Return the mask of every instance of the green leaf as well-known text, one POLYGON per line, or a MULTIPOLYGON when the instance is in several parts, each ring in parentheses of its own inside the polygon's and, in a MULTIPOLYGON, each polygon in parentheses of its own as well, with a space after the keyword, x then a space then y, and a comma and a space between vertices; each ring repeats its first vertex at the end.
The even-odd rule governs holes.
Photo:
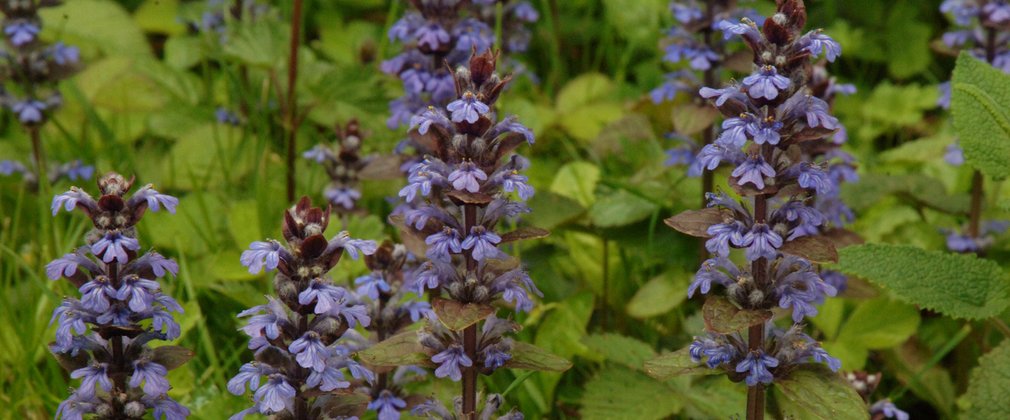
POLYGON ((285 25, 279 24, 273 21, 263 20, 256 22, 243 22, 234 33, 230 35, 230 39, 223 47, 224 53, 229 57, 249 66, 270 69, 283 64, 288 50, 287 43, 290 38, 290 34, 285 25))
POLYGON ((924 250, 909 246, 877 244, 866 244, 843 248, 840 252, 839 268, 842 272, 868 279, 890 290, 901 300, 943 313, 954 318, 981 319, 997 315, 1010 306, 1005 274, 995 262, 974 256, 924 250))
POLYGON ((589 208, 596 200, 595 192, 596 186, 600 178, 600 169, 591 163, 580 161, 566 164, 559 169, 550 187, 550 191, 562 196, 575 200, 584 208, 589 208))
POLYGON ((957 61, 952 80, 952 92, 951 107, 955 126, 963 149, 966 162, 989 176, 996 178, 1004 178, 1010 174, 1010 115, 1010 77, 993 67, 974 58, 968 52, 962 52, 957 61))
POLYGON ((552 229, 558 226, 571 221, 577 218, 585 212, 585 208, 576 200, 567 196, 549 191, 537 191, 536 195, 527 203, 533 211, 526 217, 530 224, 547 229, 552 229))
POLYGON ((456 331, 462 331, 467 327, 476 323, 486 318, 494 312, 494 308, 489 305, 483 304, 465 304, 451 300, 436 298, 432 305, 433 309, 441 323, 451 330, 456 331))
POLYGON ((180 367, 194 357, 195 353, 190 349, 178 346, 171 345, 167 345, 154 348, 152 361, 162 365, 168 370, 172 370, 180 367))
POLYGON ((607 333, 603 334, 594 334, 586 337, 581 341, 593 351, 601 355, 606 360, 615 362, 635 370, 642 370, 646 361, 653 359, 656 355, 651 346, 639 340, 634 338, 612 333, 607 333))
POLYGON ((702 238, 707 238, 711 236, 706 231, 711 225, 722 223, 728 215, 720 209, 713 207, 697 210, 685 210, 677 215, 664 220, 665 224, 674 229, 682 233, 692 236, 702 238))
POLYGON ((972 370, 968 388, 963 398, 969 404, 961 418, 986 420, 991 419, 1003 419, 1010 418, 1010 401, 1007 397, 1010 392, 1010 340, 1004 340, 1001 344, 979 359, 979 365, 972 370))
POLYGON ((919 312, 912 306, 882 298, 868 301, 859 305, 840 330, 837 340, 842 343, 849 343, 869 349, 885 349, 900 345, 916 332, 920 321, 919 312))
POLYGON ((167 35, 178 35, 186 33, 187 27, 176 17, 178 16, 179 0, 146 0, 134 13, 134 19, 138 26, 145 31, 167 35))
POLYGON ((723 370, 709 368, 705 364, 693 361, 689 353, 689 348, 684 348, 671 353, 665 353, 654 359, 645 362, 644 367, 645 371, 648 375, 660 380, 667 380, 678 376, 689 375, 718 375, 723 373, 723 370))
POLYGON ((53 8, 40 8, 39 15, 43 18, 45 30, 59 35, 60 39, 68 44, 78 46, 84 51, 99 51, 105 55, 122 57, 151 56, 151 50, 143 33, 124 8, 112 0, 73 0, 53 8))
POLYGON ((184 70, 196 65, 204 58, 205 54, 201 39, 195 36, 175 36, 170 38, 165 42, 164 51, 164 60, 165 64, 175 69, 184 70))
POLYGON ((589 214, 593 224, 599 227, 616 227, 625 226, 645 219, 659 209, 658 205, 646 199, 622 189, 619 189, 613 193, 602 197, 595 202, 589 210, 589 214))
POLYGON ((876 204, 887 195, 895 194, 919 204, 949 213, 966 213, 969 208, 969 197, 965 194, 949 195, 940 180, 924 175, 918 174, 895 175, 887 174, 865 174, 858 183, 847 183, 842 186, 842 197, 849 206, 856 210, 864 210, 876 204))
POLYGON ((803 365, 788 376, 775 381, 774 386, 775 396, 781 411, 782 418, 843 420, 848 419, 869 419, 868 408, 863 400, 851 385, 837 373, 831 371, 822 365, 809 365, 803 365))
POLYGON ((257 204, 255 200, 243 200, 232 203, 228 212, 227 222, 229 231, 238 247, 244 249, 249 246, 252 242, 261 240, 264 236, 261 231, 257 204))
POLYGON ((566 113, 573 111, 581 107, 592 103, 611 94, 614 89, 613 82, 605 75, 598 73, 586 73, 575 78, 568 82, 558 93, 556 104, 558 111, 566 113))
POLYGON ((687 297, 686 291, 689 281, 689 276, 682 272, 668 272, 651 279, 639 288, 626 306, 627 313, 634 318, 643 319, 661 315, 679 306, 687 297))
POLYGON ((571 362, 548 351, 528 343, 518 341, 513 343, 511 351, 511 358, 506 362, 505 366, 510 368, 531 370, 538 371, 545 371, 562 372, 567 370, 573 366, 571 362))
POLYGON ((607 125, 619 120, 624 114, 622 106, 617 103, 605 103, 593 103, 578 108, 569 113, 563 114, 559 119, 560 125, 573 137, 579 140, 588 141, 597 138, 607 125))
POLYGON ((431 367, 435 366, 423 346, 419 343, 417 331, 406 331, 389 338, 362 351, 357 353, 360 359, 367 364, 374 366, 389 367, 394 366, 417 365, 431 367))
POLYGON ((815 263, 822 263, 837 262, 838 258, 837 252, 833 243, 826 237, 822 235, 816 235, 812 236, 803 236, 784 243, 780 250, 783 253, 801 257, 815 263))
POLYGON ((585 391, 581 399, 581 417, 586 420, 601 419, 611 420, 616 419, 641 420, 666 418, 680 411, 683 405, 678 390, 638 372, 621 367, 611 366, 605 368, 585 385, 585 391))
POLYGON ((713 332, 724 334, 729 334, 766 321, 771 318, 772 312, 765 310, 745 310, 737 307, 728 300, 722 297, 712 296, 707 299, 703 307, 703 313, 706 329, 713 332))
POLYGON ((916 2, 895 2, 885 26, 886 34, 885 45, 887 49, 887 63, 890 74, 899 79, 909 78, 927 69, 931 61, 931 54, 929 47, 931 32, 930 26, 924 23, 916 16, 918 8, 916 2))

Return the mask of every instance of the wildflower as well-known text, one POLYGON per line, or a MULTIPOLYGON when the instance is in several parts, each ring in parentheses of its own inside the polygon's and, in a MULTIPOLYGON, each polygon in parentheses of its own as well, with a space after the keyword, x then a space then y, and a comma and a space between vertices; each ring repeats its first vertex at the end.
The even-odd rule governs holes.
POLYGON ((774 231, 766 224, 760 223, 756 223, 744 236, 741 242, 741 246, 747 246, 747 250, 746 254, 749 261, 753 261, 761 258, 774 259, 778 254, 778 250, 783 244, 781 236, 774 231))
POLYGON ((468 367, 472 366, 472 361, 463 351, 461 346, 456 345, 448 348, 432 357, 432 361, 440 365, 435 371, 435 376, 441 378, 448 377, 454 381, 458 381, 462 378, 461 367, 468 367))
POLYGON ((757 99, 762 98, 769 100, 773 100, 777 98, 780 92, 788 89, 791 85, 791 81, 787 78, 778 74, 777 69, 773 66, 764 66, 760 71, 747 77, 743 80, 743 84, 748 90, 749 97, 757 99))
POLYGON ((772 167, 759 155, 755 155, 750 157, 734 169, 732 176, 737 177, 741 186, 750 183, 759 189, 765 189, 764 177, 773 177, 777 174, 772 167))
POLYGON ((779 365, 778 360, 759 351, 751 351, 735 368, 736 372, 742 373, 747 372, 748 374, 745 379, 748 386, 754 386, 760 383, 769 384, 775 379, 768 368, 773 368, 779 365))
POLYGON ((471 228, 470 235, 461 243, 461 248, 467 250, 472 250, 472 254, 474 259, 481 261, 487 258, 492 258, 502 254, 500 250, 497 249, 496 245, 501 242, 501 237, 493 232, 488 230, 482 226, 476 226, 471 228))
POLYGON ((468 91, 464 93, 462 97, 452 102, 446 107, 451 113, 451 120, 454 122, 461 122, 465 121, 472 124, 476 122, 482 114, 488 113, 490 109, 487 105, 478 100, 474 94, 468 91))

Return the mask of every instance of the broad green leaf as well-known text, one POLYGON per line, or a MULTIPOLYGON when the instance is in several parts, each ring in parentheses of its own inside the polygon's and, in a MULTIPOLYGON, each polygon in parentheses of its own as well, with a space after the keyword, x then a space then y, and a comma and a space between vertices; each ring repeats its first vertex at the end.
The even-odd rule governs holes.
POLYGON ((123 7, 113 0, 73 0, 52 8, 40 8, 39 15, 43 18, 45 31, 55 33, 66 43, 80 47, 84 52, 99 51, 105 55, 124 57, 151 56, 151 50, 143 33, 123 7))
POLYGON ((586 73, 575 78, 568 82, 559 92, 557 98, 556 106, 559 112, 566 113, 573 111, 583 106, 596 102, 600 99, 610 95, 614 88, 613 82, 607 76, 597 73, 586 73))
POLYGON ((205 56, 204 48, 201 39, 195 36, 172 36, 165 42, 164 51, 164 61, 166 65, 181 70, 185 70, 198 64, 205 56))
POLYGON ((588 211, 593 224, 599 227, 617 227, 624 226, 644 220, 659 209, 658 205, 646 199, 622 189, 619 189, 611 194, 600 197, 588 211))
POLYGON ((1010 77, 993 67, 974 58, 968 52, 963 52, 959 57, 953 74, 951 107, 955 126, 963 149, 966 163, 994 178, 1004 178, 1010 174, 1010 93, 1010 77))
POLYGON ((423 346, 419 343, 417 331, 407 331, 391 337, 362 351, 357 354, 362 361, 370 365, 386 367, 410 365, 417 365, 431 367, 435 366, 423 346))
POLYGON ((1007 294, 1007 280, 1005 274, 995 262, 974 256, 924 250, 909 246, 877 244, 866 244, 843 248, 840 252, 839 268, 843 272, 868 279, 892 291, 895 296, 907 302, 940 312, 953 318, 980 319, 995 316, 1010 306, 1010 298, 1007 294))
POLYGON ((822 347, 826 351, 832 356, 838 359, 841 363, 842 369, 847 370, 860 370, 865 367, 866 361, 869 356, 869 350, 857 344, 834 341, 826 341, 821 343, 822 347))
POLYGON ((963 418, 985 420, 1005 419, 1010 418, 1010 401, 1007 397, 1010 393, 1010 340, 1005 339, 1001 344, 979 359, 979 364, 971 373, 968 389, 963 398, 969 404, 964 413, 963 418))
POLYGON ((547 229, 551 229, 577 218, 585 212, 585 208, 576 200, 567 196, 549 191, 537 191, 536 195, 527 203, 532 210, 531 214, 525 218, 532 225, 547 229))
POLYGON ((834 339, 837 335, 841 326, 845 312, 845 300, 841 299, 827 299, 818 309, 818 314, 809 320, 818 330, 823 332, 827 339, 834 339))
POLYGON ((643 319, 661 315, 679 306, 688 297, 686 292, 690 278, 689 274, 679 271, 671 271, 658 276, 651 279, 639 288, 626 306, 627 313, 634 318, 643 319))
POLYGON ((837 340, 842 343, 849 343, 869 349, 883 349, 896 346, 904 342, 916 332, 920 321, 919 313, 913 306, 884 298, 880 298, 864 302, 859 305, 840 330, 837 340))
POLYGON ((139 28, 147 32, 157 33, 167 35, 177 35, 184 34, 188 28, 178 19, 179 0, 146 0, 134 13, 134 19, 139 28))
POLYGON ((242 200, 232 203, 229 209, 227 220, 229 231, 236 244, 240 249, 244 249, 249 246, 252 242, 262 240, 264 236, 260 228, 260 222, 256 200, 242 200))
POLYGON ((947 134, 937 134, 937 135, 904 143, 899 146, 889 149, 879 154, 879 158, 881 162, 892 162, 899 163, 903 162, 912 163, 921 163, 937 159, 944 155, 946 147, 953 143, 953 138, 947 134))
POLYGON ((723 374, 722 370, 710 368, 702 362, 694 362, 689 353, 689 348, 686 347, 671 353, 666 353, 644 363, 644 367, 645 371, 648 375, 660 380, 667 380, 678 376, 689 375, 714 375, 723 374))
POLYGON ((560 168, 551 185, 550 191, 576 201, 585 208, 589 207, 596 201, 595 190, 600 177, 600 169, 596 166, 588 162, 580 161, 569 163, 560 168))
POLYGON ((717 296, 712 296, 707 299, 703 307, 703 314, 707 330, 718 333, 725 334, 733 333, 764 322, 771 318, 772 312, 765 310, 746 310, 737 307, 727 299, 717 296))
MULTIPOLYGON (((726 375, 714 375, 703 377, 681 377, 671 382, 683 392, 685 409, 680 417, 690 419, 743 419, 746 408, 747 387, 731 382, 726 375)), ((767 414, 766 418, 770 419, 773 415, 767 414)), ((717 374, 722 371, 714 370, 717 374)))
POLYGON ((451 330, 456 331, 462 331, 467 327, 476 323, 486 318, 494 312, 494 308, 489 305, 483 304, 465 304, 451 300, 436 298, 433 303, 432 307, 438 318, 441 323, 451 330))
POLYGON ((595 152, 597 156, 604 156, 612 154, 623 154, 626 150, 626 145, 633 142, 640 142, 644 140, 655 140, 655 134, 648 118, 641 114, 628 114, 619 120, 609 124, 604 129, 592 142, 591 149, 595 152))
MULTIPOLYGON (((230 250, 218 251, 214 256, 209 258, 210 264, 210 273, 215 279, 229 281, 249 281, 261 278, 259 274, 253 274, 249 273, 248 269, 240 264, 240 252, 236 250, 230 250)), ((239 245, 243 248, 248 247, 248 242, 244 245, 239 245)))
POLYGON ((617 103, 604 102, 602 103, 593 103, 578 108, 568 113, 563 114, 559 119, 560 125, 573 137, 579 140, 588 141, 597 137, 607 125, 619 120, 624 114, 622 106, 617 103))
POLYGON ((965 194, 949 195, 941 182, 929 176, 918 174, 895 175, 883 174, 865 174, 858 183, 847 183, 842 186, 842 197, 849 206, 856 210, 864 210, 872 206, 888 195, 895 194, 919 204, 949 213, 967 213, 969 206, 969 197, 965 194))
POLYGON ((589 420, 595 419, 608 420, 622 419, 635 420, 662 419, 675 414, 681 410, 683 405, 680 394, 677 390, 644 374, 618 366, 607 366, 585 385, 585 391, 581 399, 581 418, 589 420))
POLYGON ((609 24, 616 28, 621 28, 617 33, 626 39, 637 40, 652 37, 655 33, 659 32, 660 18, 667 13, 667 2, 663 0, 637 0, 632 4, 625 0, 604 0, 605 15, 609 24))
POLYGON ((886 26, 885 45, 888 50, 887 62, 889 73, 899 79, 905 79, 915 75, 927 69, 931 61, 931 53, 929 49, 929 42, 931 35, 930 26, 916 17, 918 8, 915 2, 896 2, 890 13, 886 26))
POLYGON ((539 371, 545 371, 562 372, 571 368, 572 364, 571 362, 548 351, 528 343, 518 341, 513 343, 511 351, 511 357, 504 365, 509 368, 539 371))
POLYGON ((783 418, 839 420, 856 419, 869 419, 868 408, 863 400, 851 385, 837 373, 833 372, 821 365, 803 365, 785 378, 777 379, 774 384, 775 395, 783 418))
POLYGON ((274 21, 263 20, 256 22, 246 22, 240 25, 234 33, 230 34, 230 41, 224 44, 224 53, 231 58, 250 66, 270 69, 283 64, 288 50, 287 44, 291 34, 284 24, 279 24, 274 21))
POLYGON ((594 334, 586 337, 581 341, 593 351, 601 355, 606 360, 614 362, 635 370, 642 370, 646 361, 653 359, 656 355, 651 346, 639 340, 634 338, 612 333, 606 333, 602 334, 594 334))
MULTIPOLYGON (((594 299, 592 293, 581 293, 562 300, 550 310, 540 323, 534 341, 536 346, 565 359, 571 359, 576 355, 585 355, 589 350, 580 340, 586 333, 586 329, 592 313, 594 299)), ((562 375, 555 373, 539 373, 535 383, 539 384, 539 391, 543 393, 544 399, 550 401, 553 397, 557 385, 562 375)))

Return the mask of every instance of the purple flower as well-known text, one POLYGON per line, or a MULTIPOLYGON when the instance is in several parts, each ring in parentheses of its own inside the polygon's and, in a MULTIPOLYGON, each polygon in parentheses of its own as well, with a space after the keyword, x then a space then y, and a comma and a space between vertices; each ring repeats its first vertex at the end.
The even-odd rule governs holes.
POLYGON ((327 392, 337 389, 342 389, 350 387, 350 382, 346 381, 344 374, 330 363, 321 371, 312 370, 306 380, 306 384, 311 388, 317 388, 322 391, 327 392))
POLYGON ((407 407, 407 402, 396 396, 388 390, 382 390, 379 396, 369 403, 367 409, 378 412, 378 420, 397 420, 401 417, 399 411, 407 407))
POLYGON ((427 134, 432 124, 442 127, 444 129, 449 129, 451 126, 451 122, 442 111, 437 109, 432 106, 428 106, 424 111, 410 118, 410 129, 416 128, 418 129, 418 133, 422 135, 427 134))
POLYGON ((43 118, 43 112, 47 109, 47 105, 43 102, 36 100, 25 100, 23 101, 15 102, 11 107, 12 111, 17 115, 20 122, 24 124, 36 124, 41 122, 43 118))
POLYGON ((788 89, 791 84, 790 79, 777 73, 776 67, 772 66, 764 66, 759 72, 746 77, 743 81, 743 85, 748 89, 748 93, 751 97, 756 99, 763 98, 767 100, 773 100, 778 97, 780 91, 788 89))
POLYGON ((349 305, 345 306, 338 306, 329 313, 334 316, 343 316, 352 329, 358 324, 364 326, 368 326, 370 323, 370 319, 367 308, 363 305, 349 305))
POLYGON ((64 401, 59 404, 55 417, 64 420, 83 420, 85 414, 90 414, 96 411, 98 401, 94 396, 90 397, 83 397, 79 392, 72 394, 64 401))
POLYGON ((408 202, 413 202, 416 197, 417 192, 420 191, 423 196, 428 196, 431 192, 433 184, 441 184, 442 177, 440 174, 426 170, 424 164, 417 164, 408 177, 408 184, 399 191, 398 195, 403 198, 408 202))
POLYGON ((783 124, 770 117, 763 120, 756 120, 746 125, 747 131, 751 136, 756 144, 763 144, 767 143, 773 145, 777 145, 781 139, 778 130, 782 128, 783 124))
POLYGON ((821 99, 812 96, 807 98, 807 107, 805 111, 807 125, 810 127, 822 127, 829 130, 834 130, 841 127, 837 118, 830 114, 829 105, 821 99))
POLYGON ((336 206, 349 210, 353 209, 357 200, 361 198, 361 193, 355 189, 346 187, 329 187, 323 192, 329 202, 336 206))
POLYGON ((684 24, 692 22, 692 21, 702 19, 704 16, 704 12, 694 4, 686 5, 675 2, 670 3, 671 10, 675 18, 680 22, 684 24))
POLYGON ((958 143, 953 143, 945 148, 944 160, 949 164, 953 166, 959 166, 963 165, 965 161, 963 151, 958 143))
POLYGON ((754 386, 759 383, 770 384, 775 379, 768 368, 773 368, 779 366, 779 361, 775 358, 767 355, 760 351, 751 351, 744 359, 737 364, 735 371, 739 373, 748 372, 745 381, 748 386, 754 386))
POLYGON ((38 24, 22 20, 18 20, 7 24, 4 28, 4 32, 13 46, 20 47, 26 44, 33 42, 41 29, 38 24))
POLYGON ((176 401, 164 395, 155 397, 146 396, 141 399, 148 407, 153 408, 152 417, 156 420, 184 420, 190 415, 190 411, 176 401))
POLYGON ((950 105, 952 94, 950 81, 939 84, 937 89, 941 92, 937 101, 937 105, 944 109, 950 109, 950 105))
POLYGON ((420 26, 415 30, 414 35, 417 40, 417 45, 422 46, 426 45, 433 50, 438 50, 442 44, 447 44, 451 39, 450 34, 444 30, 441 26, 430 22, 429 24, 420 26))
POLYGON ((900 409, 889 400, 882 400, 873 404, 869 410, 871 415, 882 414, 886 418, 894 418, 897 420, 909 420, 910 417, 908 413, 900 409))
POLYGON ((536 22, 539 18, 539 14, 535 8, 531 4, 527 2, 519 2, 513 9, 513 13, 515 17, 523 21, 528 22, 536 22))
POLYGON ((109 263, 115 260, 120 264, 124 264, 130 261, 126 250, 137 251, 140 247, 139 242, 134 238, 127 237, 117 232, 109 232, 102 238, 91 245, 91 251, 93 255, 101 257, 104 262, 109 263))
POLYGON ((504 288, 502 297, 506 302, 513 303, 517 312, 529 312, 534 306, 533 302, 529 297, 527 291, 521 287, 515 284, 510 284, 504 288))
POLYGON ((746 232, 746 228, 740 221, 734 221, 730 223, 715 224, 708 227, 706 233, 712 237, 707 240, 705 246, 708 251, 720 257, 725 257, 729 255, 730 251, 729 246, 731 241, 735 246, 742 246, 743 236, 746 232))
POLYGON ((699 92, 700 96, 706 99, 717 98, 714 104, 718 107, 722 106, 730 99, 735 99, 742 100, 745 96, 736 85, 720 89, 714 89, 707 87, 702 87, 699 92))
POLYGON ((79 50, 76 46, 67 46, 60 42, 56 42, 49 48, 49 53, 55 63, 62 66, 67 65, 72 65, 78 63, 80 59, 79 50))
POLYGON ((841 48, 840 44, 828 36, 824 34, 822 30, 818 30, 810 32, 799 41, 802 44, 807 44, 802 50, 808 52, 813 56, 817 58, 823 51, 826 57, 829 62, 834 62, 837 57, 841 55, 841 48))
POLYGON ((731 262, 723 257, 707 259, 696 273, 693 280, 688 289, 688 298, 693 297, 694 293, 700 289, 702 294, 707 294, 710 290, 713 282, 725 286, 732 284, 740 273, 736 266, 731 262), (721 268, 725 269, 730 275, 718 269, 721 268))
POLYGON ((735 347, 729 343, 717 341, 711 338, 703 337, 696 337, 689 347, 689 354, 694 362, 700 362, 703 357, 708 357, 706 364, 711 368, 715 368, 722 364, 732 361, 737 355, 737 351, 735 347))
POLYGON ((79 290, 82 294, 81 301, 83 307, 98 313, 104 312, 109 308, 110 304, 108 299, 116 297, 117 293, 110 283, 108 277, 104 276, 96 276, 94 279, 82 285, 79 290))
POLYGON ((743 147, 747 140, 747 135, 748 127, 754 123, 756 119, 752 114, 743 114, 738 118, 728 118, 722 122, 722 127, 723 131, 717 139, 716 142, 721 145, 728 148, 732 147, 736 149, 743 147))
POLYGON ((296 390, 286 381, 284 376, 278 374, 274 374, 269 377, 266 383, 255 392, 254 399, 258 407, 261 414, 270 414, 279 413, 293 403, 293 399, 296 394, 296 390))
POLYGON ((238 126, 241 122, 238 116, 229 110, 223 107, 218 107, 215 111, 215 118, 218 123, 227 124, 234 126, 238 126))
POLYGON ((0 160, 0 175, 8 176, 14 173, 25 173, 26 169, 22 163, 16 161, 8 160, 0 160))
POLYGON ((744 18, 741 23, 735 23, 725 20, 716 23, 714 28, 724 32, 724 39, 726 40, 730 39, 734 34, 749 39, 756 39, 761 37, 760 33, 754 23, 748 19, 744 18))
POLYGON ((724 161, 732 163, 736 163, 745 159, 744 155, 741 151, 731 147, 727 147, 719 144, 714 143, 704 146, 697 156, 696 162, 703 168, 710 171, 714 170, 724 161))
POLYGON ((332 285, 319 278, 314 278, 304 290, 300 292, 298 302, 302 305, 310 305, 315 300, 314 313, 318 314, 327 313, 341 305, 346 292, 344 289, 332 285))
POLYGON ((465 161, 460 163, 458 168, 449 174, 448 179, 456 190, 462 191, 464 190, 473 193, 480 191, 480 182, 487 180, 487 174, 470 161, 465 161))
POLYGON ((51 280, 57 280, 63 277, 71 277, 76 273, 79 265, 92 266, 90 269, 98 270, 93 265, 89 259, 77 253, 69 253, 47 264, 46 269, 47 277, 51 280))
POLYGON ((141 278, 135 275, 131 275, 126 277, 116 293, 116 298, 121 301, 129 301, 129 308, 135 312, 143 312, 149 309, 154 300, 154 294, 159 290, 159 284, 155 281, 141 278))
POLYGON ((435 371, 435 376, 439 378, 449 377, 454 381, 458 381, 462 378, 461 367, 468 367, 472 366, 473 362, 464 352, 462 347, 454 344, 432 357, 431 360, 440 365, 435 371))
POLYGON ((260 241, 255 241, 250 244, 250 249, 245 251, 241 254, 240 261, 242 265, 248 267, 251 274, 259 274, 265 265, 267 272, 276 269, 280 260, 281 245, 275 241, 271 241, 266 242, 260 241))
POLYGON ((1003 0, 994 0, 985 4, 982 9, 983 12, 986 16, 987 20, 997 24, 1001 24, 1010 20, 1010 4, 1008 4, 1003 0))
POLYGON ((492 231, 488 231, 484 226, 479 225, 471 228, 470 234, 461 244, 461 249, 472 250, 472 257, 478 261, 483 261, 484 259, 497 257, 503 253, 497 249, 496 245, 501 242, 501 237, 496 234, 492 231))
POLYGON ((503 366, 507 361, 511 359, 511 354, 499 347, 502 346, 490 346, 483 351, 484 367, 490 369, 497 369, 503 366))
POLYGON ((774 177, 776 173, 772 167, 759 155, 755 155, 750 157, 745 161, 737 166, 734 170, 731 175, 738 178, 738 183, 742 186, 748 183, 752 183, 757 189, 761 189, 765 188, 764 177, 774 177))
POLYGON ((831 370, 837 372, 841 367, 841 362, 840 360, 829 355, 823 348, 816 344, 811 350, 811 358, 816 362, 823 363, 827 365, 831 370))
POLYGON ((493 30, 478 19, 471 18, 467 18, 456 24, 453 28, 453 36, 456 40, 455 50, 464 52, 468 54, 475 50, 478 55, 488 50, 492 45, 494 41, 493 30))
POLYGON ((134 371, 128 383, 131 388, 139 387, 143 381, 143 390, 146 395, 151 396, 158 396, 163 395, 169 390, 170 386, 168 380, 164 377, 168 374, 168 370, 162 365, 154 362, 146 361, 139 361, 133 363, 134 371))
POLYGON ((326 359, 329 357, 330 353, 326 346, 320 339, 319 334, 313 331, 309 331, 289 345, 288 350, 295 355, 296 360, 300 366, 318 371, 324 370, 326 366, 326 359))
POLYGON ((439 270, 439 266, 429 261, 424 263, 413 272, 412 289, 419 294, 423 293, 425 289, 437 289, 444 270, 439 270))
POLYGON ((381 293, 387 293, 391 290, 389 285, 380 273, 371 274, 359 277, 354 281, 355 285, 358 285, 357 292, 360 295, 366 295, 374 301, 378 300, 381 293))
POLYGON ((278 301, 270 297, 267 305, 259 305, 241 312, 237 316, 242 317, 253 315, 249 320, 246 326, 241 328, 245 333, 251 337, 256 337, 265 336, 271 340, 277 339, 280 335, 281 329, 283 325, 289 323, 286 312, 283 305, 278 301))
POLYGON ((412 322, 418 322, 423 317, 432 320, 436 319, 436 316, 429 303, 424 301, 410 301, 402 306, 403 309, 408 311, 412 322))
POLYGON ((458 254, 462 252, 460 235, 456 229, 446 226, 440 231, 430 235, 425 239, 425 243, 428 245, 426 254, 427 258, 434 261, 451 262, 451 254, 458 254))
POLYGON ((64 193, 54 196, 51 207, 52 215, 55 216, 62 205, 67 212, 72 211, 77 205, 79 203, 85 204, 89 208, 94 206, 94 201, 90 195, 83 191, 75 187, 71 187, 71 189, 64 193))
POLYGON ((158 253, 152 251, 139 258, 132 263, 136 270, 145 267, 150 268, 156 277, 162 277, 169 273, 176 276, 179 268, 178 264, 174 261, 165 257, 158 253))
POLYGON ((374 241, 368 240, 355 239, 350 237, 348 232, 342 231, 329 242, 325 252, 330 253, 341 247, 352 259, 358 259, 359 254, 372 255, 377 249, 377 245, 374 241))
POLYGON ((493 127, 488 137, 495 138, 504 133, 510 132, 520 134, 524 137, 527 143, 531 145, 535 143, 535 137, 533 131, 524 125, 518 122, 516 117, 513 115, 505 118, 493 127))
POLYGON ((319 144, 304 152, 302 156, 307 159, 312 160, 316 162, 321 164, 325 162, 331 155, 328 148, 323 145, 319 144))
POLYGON ((480 115, 489 112, 490 108, 485 104, 478 100, 472 92, 466 91, 460 99, 455 100, 447 105, 447 110, 451 112, 451 120, 454 122, 461 122, 465 121, 471 124, 475 123, 480 117, 480 115))
POLYGON ((95 395, 95 386, 98 385, 107 392, 111 391, 112 387, 112 383, 107 373, 108 364, 102 363, 94 363, 90 365, 76 370, 70 373, 71 378, 78 379, 82 379, 81 385, 77 392, 79 396, 85 399, 92 399, 95 395))
POLYGON ((521 200, 525 201, 530 199, 534 194, 534 188, 528 184, 528 177, 521 175, 515 170, 511 170, 501 177, 502 185, 504 191, 509 193, 513 192, 517 192, 521 200))
POLYGON ((798 166, 794 166, 797 176, 798 183, 801 187, 814 190, 819 194, 827 195, 833 193, 836 187, 834 182, 820 166, 805 162, 801 162, 798 166))
POLYGON ((944 13, 949 13, 953 15, 957 24, 963 26, 971 25, 971 20, 979 14, 980 9, 976 3, 963 0, 944 0, 940 7, 940 11, 944 13))
POLYGON ((741 242, 741 246, 747 246, 746 255, 748 261, 754 261, 760 258, 774 259, 778 254, 778 249, 784 244, 781 236, 770 228, 767 224, 757 223, 752 226, 751 230, 745 234, 741 242))
POLYGON ((136 201, 145 200, 150 210, 156 212, 160 210, 159 204, 164 206, 168 212, 174 214, 176 207, 179 203, 179 200, 175 197, 160 193, 156 190, 154 190, 152 184, 148 184, 134 194, 130 201, 136 201))
POLYGON ((247 383, 250 390, 254 391, 258 388, 260 379, 265 373, 262 365, 258 362, 249 362, 240 367, 239 373, 229 380, 227 387, 228 391, 234 395, 242 395, 245 391, 247 383))

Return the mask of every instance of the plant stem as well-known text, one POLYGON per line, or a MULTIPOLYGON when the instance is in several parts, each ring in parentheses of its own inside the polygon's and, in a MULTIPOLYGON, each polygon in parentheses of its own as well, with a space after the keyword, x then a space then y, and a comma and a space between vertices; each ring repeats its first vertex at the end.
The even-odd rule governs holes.
MULTIPOLYGON (((463 371, 462 386, 462 411, 464 420, 476 419, 476 405, 477 383, 477 323, 465 328, 463 332, 463 346, 465 354, 473 362, 470 367, 465 367, 463 371)), ((473 205, 464 205, 464 235, 468 235, 471 230, 476 224, 477 217, 476 212, 477 208, 473 205)), ((473 275, 477 267, 477 262, 470 253, 466 254, 468 276, 473 275)))
POLYGON ((293 202, 295 198, 295 159, 297 135, 297 116, 295 91, 298 71, 298 53, 300 44, 301 20, 303 0, 294 0, 291 21, 291 36, 288 66, 287 93, 287 127, 289 131, 288 135, 287 150, 287 198, 289 202, 293 202))
MULTIPOLYGON (((748 388, 747 415, 747 420, 760 420, 764 419, 765 391, 763 384, 759 383, 757 385, 748 388)), ((768 261, 764 258, 759 258, 752 263, 751 271, 757 290, 764 290, 768 289, 767 268, 768 261)), ((764 345, 765 327, 763 323, 748 327, 748 349, 752 352, 764 352, 764 345)), ((754 198, 754 222, 764 224, 767 218, 767 195, 761 193, 754 198)), ((767 143, 761 147, 766 155, 770 155, 771 149, 767 143)))
POLYGON ((28 127, 27 130, 31 140, 33 150, 33 156, 36 165, 37 175, 38 190, 44 192, 48 191, 49 182, 46 164, 46 160, 41 142, 40 132, 38 127, 28 127))

